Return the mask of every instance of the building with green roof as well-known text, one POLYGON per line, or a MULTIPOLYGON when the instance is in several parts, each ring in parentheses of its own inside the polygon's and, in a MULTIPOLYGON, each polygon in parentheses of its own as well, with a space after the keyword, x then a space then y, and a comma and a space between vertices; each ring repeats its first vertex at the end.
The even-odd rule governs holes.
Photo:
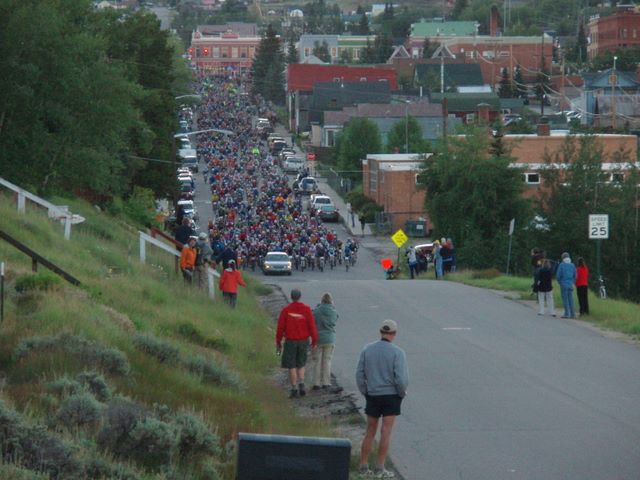
POLYGON ((426 37, 457 36, 462 36, 477 35, 478 33, 479 24, 474 21, 422 21, 417 23, 411 24, 410 38, 419 37, 423 39, 426 37))

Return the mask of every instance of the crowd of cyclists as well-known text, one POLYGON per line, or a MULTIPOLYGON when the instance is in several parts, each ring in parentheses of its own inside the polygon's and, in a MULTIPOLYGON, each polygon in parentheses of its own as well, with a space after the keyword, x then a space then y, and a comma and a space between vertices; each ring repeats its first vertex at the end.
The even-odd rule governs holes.
POLYGON ((256 270, 267 252, 276 251, 286 252, 292 259, 293 268, 300 271, 332 269, 341 266, 347 270, 356 263, 358 245, 356 239, 340 240, 335 230, 328 228, 315 213, 304 208, 303 196, 291 188, 288 176, 282 171, 277 158, 269 152, 267 143, 255 127, 255 119, 259 117, 272 119, 276 117, 271 105, 259 96, 253 97, 245 92, 248 87, 244 78, 219 75, 200 75, 194 87, 203 100, 194 114, 192 130, 205 130, 218 129, 232 131, 232 136, 209 131, 197 134, 196 145, 198 156, 207 165, 203 170, 204 178, 210 189, 212 212, 207 228, 214 258, 229 249, 233 250, 239 268, 256 270))

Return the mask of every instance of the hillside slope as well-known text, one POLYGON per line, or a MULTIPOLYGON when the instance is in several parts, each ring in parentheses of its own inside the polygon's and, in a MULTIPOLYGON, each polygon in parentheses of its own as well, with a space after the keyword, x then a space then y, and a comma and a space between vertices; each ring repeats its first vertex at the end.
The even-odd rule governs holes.
POLYGON ((219 299, 213 302, 203 293, 184 286, 173 270, 173 259, 149 246, 146 266, 139 263, 137 232, 133 227, 82 202, 72 202, 71 210, 88 218, 86 222, 73 228, 70 242, 63 239, 62 226, 47 219, 45 214, 32 209, 20 216, 8 197, 0 196, 0 228, 58 265, 83 283, 79 288, 70 285, 40 267, 37 275, 32 275, 30 258, 0 240, 0 260, 7 262, 5 319, 0 328, 0 436, 3 458, 13 466, 0 467, 1 478, 40 478, 29 472, 41 472, 52 478, 233 478, 234 463, 233 440, 238 431, 327 435, 328 427, 322 423, 292 417, 281 391, 268 379, 275 365, 272 321, 254 299, 266 287, 250 280, 248 288, 240 291, 238 308, 232 311, 219 299))

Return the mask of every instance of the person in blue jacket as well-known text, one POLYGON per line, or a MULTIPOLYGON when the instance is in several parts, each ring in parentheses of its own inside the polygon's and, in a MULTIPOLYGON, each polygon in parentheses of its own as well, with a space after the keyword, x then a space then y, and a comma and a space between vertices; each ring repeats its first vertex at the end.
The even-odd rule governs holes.
POLYGON ((565 252, 561 255, 561 261, 557 268, 556 274, 556 278, 560 286, 562 299, 564 310, 564 314, 561 318, 575 318, 575 313, 573 295, 573 289, 576 278, 576 267, 571 261, 569 253, 565 252))

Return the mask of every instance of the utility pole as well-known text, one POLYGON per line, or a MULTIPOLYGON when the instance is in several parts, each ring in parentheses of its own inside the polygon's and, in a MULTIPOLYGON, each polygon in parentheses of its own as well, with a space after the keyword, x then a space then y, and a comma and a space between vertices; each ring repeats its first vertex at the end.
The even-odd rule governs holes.
POLYGON ((540 71, 539 75, 540 83, 540 90, 541 96, 540 100, 541 112, 541 116, 544 116, 544 102, 545 98, 544 77, 544 68, 545 64, 544 59, 545 61, 544 52, 544 31, 541 37, 541 44, 540 67, 539 65, 540 71))
POLYGON ((440 61, 441 59, 440 72, 440 93, 444 95, 444 55, 443 50, 441 50, 441 54, 440 61))
POLYGON ((561 69, 561 97, 560 102, 561 110, 564 111, 566 106, 565 99, 566 99, 565 92, 565 63, 564 54, 562 54, 561 69))
POLYGON ((610 81, 612 89, 612 129, 616 130, 616 118, 617 114, 616 109, 616 91, 617 77, 616 68, 617 56, 613 56, 613 67, 612 74, 610 77, 610 81))

